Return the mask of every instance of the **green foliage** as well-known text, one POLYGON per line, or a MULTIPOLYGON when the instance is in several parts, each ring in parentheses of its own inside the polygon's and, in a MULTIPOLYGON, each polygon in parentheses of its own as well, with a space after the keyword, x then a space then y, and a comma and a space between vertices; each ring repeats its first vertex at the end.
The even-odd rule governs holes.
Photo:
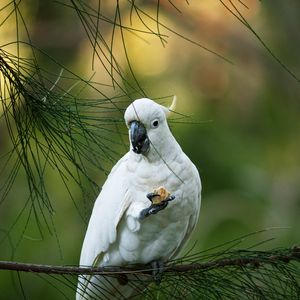
MULTIPOLYGON (((0 147, 1 158, 0 231, 1 259, 15 259, 45 263, 77 264, 81 244, 93 202, 111 167, 127 149, 127 135, 123 120, 123 109, 135 98, 146 96, 168 104, 168 95, 178 94, 179 112, 169 120, 174 133, 184 150, 197 166, 203 180, 203 202, 200 220, 193 239, 198 241, 194 249, 195 253, 226 241, 237 235, 272 226, 289 226, 287 230, 276 232, 277 240, 272 242, 274 246, 289 246, 299 241, 300 180, 299 65, 299 3, 295 0, 284 6, 280 1, 209 1, 196 3, 168 1, 76 1, 33 1, 6 1, 0 4, 0 97, 2 108, 0 147)), ((36 279, 35 275, 13 275, 13 280, 1 271, 0 288, 7 299, 22 297, 20 283, 28 299, 53 298, 58 282, 62 283, 60 290, 67 284, 74 290, 74 281, 66 278, 43 276, 34 289, 28 289, 36 279)), ((187 274, 181 275, 177 283, 194 286, 197 281, 211 284, 212 289, 199 290, 199 297, 234 298, 248 282, 249 278, 235 285, 243 269, 236 268, 225 273, 187 274), (218 294, 214 284, 226 275, 234 274, 231 281, 227 278, 220 287, 225 294, 218 294)), ((276 275, 278 289, 270 290, 273 278, 270 274, 283 270, 281 264, 256 274, 256 268, 243 275, 258 276, 255 280, 270 279, 262 291, 277 293, 262 295, 271 298, 291 290, 279 285, 276 275)), ((167 292, 173 291, 174 279, 170 273, 165 286, 167 292)), ((251 299, 262 296, 249 293, 251 299)), ((175 289, 181 297, 179 286, 175 289)))

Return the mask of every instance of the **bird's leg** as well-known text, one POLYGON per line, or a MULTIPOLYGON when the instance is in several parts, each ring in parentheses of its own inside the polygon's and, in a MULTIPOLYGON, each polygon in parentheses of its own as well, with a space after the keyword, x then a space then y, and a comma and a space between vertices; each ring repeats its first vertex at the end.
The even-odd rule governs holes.
POLYGON ((162 277, 162 274, 164 270, 164 262, 159 260, 156 260, 151 262, 152 271, 152 275, 153 279, 157 285, 159 285, 161 281, 162 277))
POLYGON ((170 194, 165 188, 161 187, 146 195, 146 197, 150 200, 152 204, 147 208, 142 210, 140 214, 140 219, 144 219, 150 215, 155 214, 162 210, 166 208, 169 202, 175 199, 175 196, 170 194))

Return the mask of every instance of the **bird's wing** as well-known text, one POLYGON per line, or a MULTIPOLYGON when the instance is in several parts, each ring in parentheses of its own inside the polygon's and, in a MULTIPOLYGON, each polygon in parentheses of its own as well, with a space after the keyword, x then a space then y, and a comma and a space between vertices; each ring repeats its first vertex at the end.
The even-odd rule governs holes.
POLYGON ((128 184, 126 187, 126 162, 128 159, 128 155, 124 155, 114 167, 108 177, 98 197, 95 202, 82 248, 80 260, 80 265, 83 266, 99 265, 103 253, 107 251, 109 247, 117 238, 117 226, 126 210, 131 202, 128 190, 128 184))
POLYGON ((201 201, 201 189, 202 189, 200 177, 197 168, 192 164, 191 163, 192 172, 193 176, 190 177, 194 179, 195 180, 188 182, 193 186, 195 195, 193 197, 197 200, 196 205, 196 213, 191 215, 189 219, 183 239, 180 244, 171 255, 170 259, 173 259, 177 257, 193 231, 198 221, 200 211, 201 201))

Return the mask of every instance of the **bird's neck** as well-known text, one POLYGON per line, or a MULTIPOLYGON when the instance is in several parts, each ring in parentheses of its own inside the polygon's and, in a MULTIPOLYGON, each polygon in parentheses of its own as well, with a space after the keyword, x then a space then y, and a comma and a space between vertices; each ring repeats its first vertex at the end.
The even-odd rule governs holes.
POLYGON ((149 152, 145 155, 145 159, 152 163, 164 161, 162 162, 169 162, 174 160, 174 158, 182 152, 181 148, 175 139, 171 134, 168 138, 168 140, 164 140, 164 143, 160 143, 159 145, 154 144, 156 143, 151 143, 149 152))

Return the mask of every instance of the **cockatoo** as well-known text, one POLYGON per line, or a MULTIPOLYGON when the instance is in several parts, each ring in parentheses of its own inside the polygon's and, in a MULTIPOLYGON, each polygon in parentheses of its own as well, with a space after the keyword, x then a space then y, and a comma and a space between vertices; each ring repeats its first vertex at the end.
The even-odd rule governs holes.
MULTIPOLYGON (((100 267, 111 266, 125 266, 131 264, 137 264, 161 263, 176 257, 197 223, 200 209, 201 197, 201 182, 197 169, 188 157, 184 153, 172 134, 167 123, 167 117, 175 106, 176 96, 169 109, 147 98, 139 99, 130 104, 125 113, 124 118, 129 131, 130 151, 123 156, 112 169, 94 205, 83 244, 79 265, 100 267)), ((129 281, 98 276, 84 275, 79 276, 76 299, 126 299, 132 296, 135 291, 129 281)))

